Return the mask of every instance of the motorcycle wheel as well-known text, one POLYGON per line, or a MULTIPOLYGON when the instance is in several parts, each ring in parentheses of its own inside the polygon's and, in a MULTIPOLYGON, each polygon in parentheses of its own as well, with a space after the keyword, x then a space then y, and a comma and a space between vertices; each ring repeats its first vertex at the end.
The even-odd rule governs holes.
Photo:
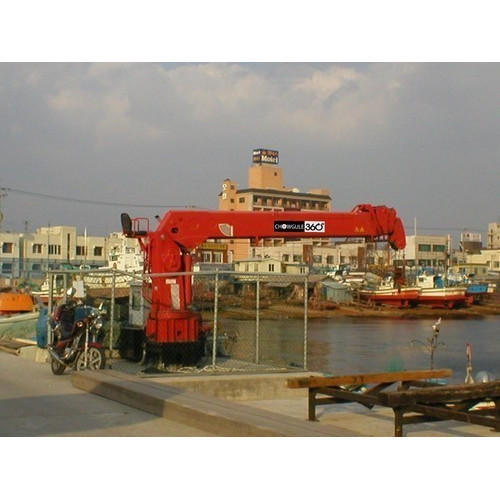
MULTIPOLYGON (((104 348, 98 348, 93 346, 88 348, 87 353, 87 368, 93 370, 103 369, 105 366, 105 355, 104 348)), ((84 370, 86 368, 85 363, 85 354, 83 350, 79 354, 77 359, 75 363, 75 369, 78 371, 84 370)))
POLYGON ((58 362, 57 360, 53 359, 51 361, 51 369, 53 374, 56 375, 62 375, 64 372, 66 368, 66 366, 58 362))

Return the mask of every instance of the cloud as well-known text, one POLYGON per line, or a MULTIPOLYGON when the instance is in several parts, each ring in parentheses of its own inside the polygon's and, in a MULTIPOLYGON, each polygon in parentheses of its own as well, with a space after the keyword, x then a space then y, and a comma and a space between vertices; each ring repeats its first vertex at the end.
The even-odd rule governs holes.
MULTIPOLYGON (((421 64, 399 63, 367 64, 288 63, 277 64, 203 63, 193 64, 105 63, 91 64, 4 64, 0 64, 0 147, 2 151, 0 182, 27 190, 83 196, 78 190, 91 188, 87 198, 153 202, 186 203, 214 207, 220 182, 229 175, 244 186, 252 147, 274 147, 280 150, 286 184, 304 189, 322 186, 331 189, 335 207, 346 209, 361 201, 392 204, 412 218, 416 215, 432 220, 438 212, 453 225, 470 224, 477 217, 497 217, 498 155, 500 65, 496 64, 421 64), (443 204, 438 199, 452 186, 454 203, 443 204), (475 211, 467 210, 466 204, 473 204, 475 211)), ((41 211, 37 207, 24 216, 22 199, 10 213, 32 218, 41 211)), ((84 205, 66 215, 88 219, 84 205)), ((107 215, 92 217, 96 224, 105 224, 107 215)), ((16 203, 12 196, 7 203, 16 203)))

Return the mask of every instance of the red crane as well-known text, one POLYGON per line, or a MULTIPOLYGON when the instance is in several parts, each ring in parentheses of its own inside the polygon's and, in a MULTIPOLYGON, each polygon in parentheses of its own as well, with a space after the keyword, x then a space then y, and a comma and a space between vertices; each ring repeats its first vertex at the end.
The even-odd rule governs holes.
POLYGON ((166 212, 155 231, 149 231, 149 220, 141 218, 131 219, 127 213, 121 216, 123 233, 128 237, 138 238, 144 253, 144 272, 152 275, 150 282, 144 283, 143 294, 151 304, 145 328, 145 338, 150 348, 169 347, 171 354, 175 346, 179 352, 193 350, 201 353, 203 332, 200 314, 191 310, 192 298, 191 276, 186 274, 174 276, 154 276, 161 273, 184 273, 192 271, 192 251, 208 239, 229 239, 248 238, 257 240, 264 238, 361 237, 371 241, 388 241, 393 249, 403 249, 406 243, 404 227, 395 210, 386 206, 357 205, 351 212, 334 212, 276 211, 264 212, 177 210, 166 212))

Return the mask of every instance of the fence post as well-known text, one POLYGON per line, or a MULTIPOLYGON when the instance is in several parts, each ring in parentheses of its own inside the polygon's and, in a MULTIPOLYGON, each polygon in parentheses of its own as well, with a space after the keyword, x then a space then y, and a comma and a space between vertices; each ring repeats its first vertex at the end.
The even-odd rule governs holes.
POLYGON ((256 336, 255 359, 255 363, 259 365, 260 351, 260 275, 258 273, 256 283, 256 336))
POLYGON ((111 360, 113 356, 113 345, 114 325, 114 321, 115 299, 115 294, 116 276, 115 271, 116 270, 112 269, 112 278, 111 299, 110 314, 111 318, 110 329, 109 352, 109 359, 111 360))
POLYGON ((306 274, 304 281, 304 359, 303 363, 304 365, 304 369, 307 370, 307 351, 308 329, 308 277, 306 274))
POLYGON ((213 331, 212 354, 212 367, 215 368, 216 364, 216 351, 217 335, 218 313, 218 269, 216 269, 215 276, 215 286, 214 309, 214 320, 213 331))
POLYGON ((63 276, 63 280, 64 298, 64 303, 66 303, 67 297, 68 283, 68 277, 67 273, 64 273, 63 276))
MULTIPOLYGON (((49 269, 47 272, 48 286, 49 287, 48 292, 48 300, 47 323, 47 345, 51 345, 53 342, 53 333, 50 320, 51 315, 53 306, 53 277, 49 269)), ((66 294, 63 295, 66 296, 66 294)))

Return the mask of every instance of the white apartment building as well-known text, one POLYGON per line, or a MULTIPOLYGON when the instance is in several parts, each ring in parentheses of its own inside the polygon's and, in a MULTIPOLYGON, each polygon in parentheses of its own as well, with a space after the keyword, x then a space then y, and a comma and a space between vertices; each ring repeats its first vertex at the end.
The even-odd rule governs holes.
MULTIPOLYGON (((0 233, 0 277, 5 278, 18 278, 35 279, 40 278, 50 269, 60 269, 66 266, 87 266, 92 268, 106 266, 114 249, 122 246, 123 236, 119 233, 111 233, 108 237, 77 234, 76 226, 52 226, 50 227, 42 227, 31 233, 0 233)), ((131 246, 136 246, 138 242, 134 239, 131 246)))
POLYGON ((403 259, 403 254, 406 261, 406 268, 432 267, 444 270, 445 267, 450 264, 449 259, 451 251, 451 240, 449 236, 431 235, 413 235, 411 236, 406 236, 406 248, 402 251, 397 252, 393 262, 397 265, 402 265, 403 259))

